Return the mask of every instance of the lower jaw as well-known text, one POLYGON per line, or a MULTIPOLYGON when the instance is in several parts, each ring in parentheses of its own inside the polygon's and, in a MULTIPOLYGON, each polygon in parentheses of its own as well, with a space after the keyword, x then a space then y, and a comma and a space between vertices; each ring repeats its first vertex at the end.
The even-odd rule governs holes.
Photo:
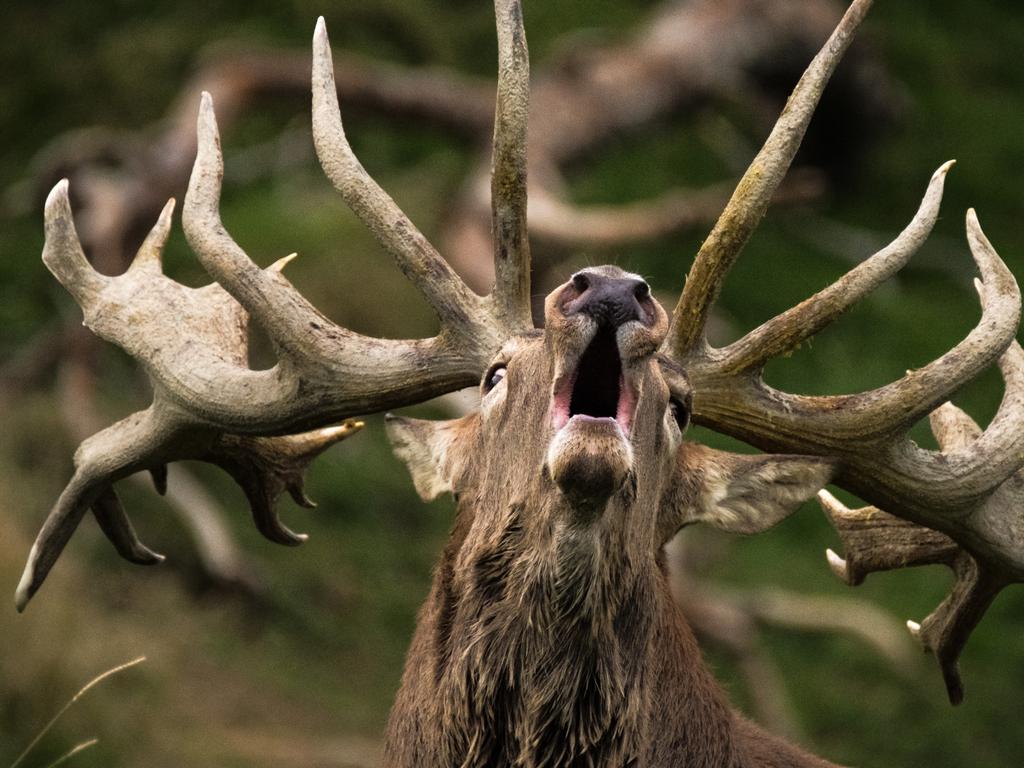
POLYGON ((599 513, 606 501, 621 488, 632 469, 633 461, 632 449, 620 425, 611 419, 598 419, 590 417, 575 417, 556 433, 548 449, 546 464, 550 475, 569 503, 587 518, 599 513))

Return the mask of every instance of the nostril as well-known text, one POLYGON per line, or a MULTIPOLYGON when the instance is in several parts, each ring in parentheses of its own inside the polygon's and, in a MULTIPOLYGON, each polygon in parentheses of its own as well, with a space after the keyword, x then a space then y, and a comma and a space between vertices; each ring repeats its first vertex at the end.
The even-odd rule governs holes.
POLYGON ((638 301, 642 301, 650 297, 650 290, 649 286, 646 282, 642 281, 634 287, 634 296, 638 301))
POLYGON ((590 287, 590 281, 586 275, 582 273, 578 273, 572 276, 572 284, 574 288, 578 293, 582 293, 590 287))

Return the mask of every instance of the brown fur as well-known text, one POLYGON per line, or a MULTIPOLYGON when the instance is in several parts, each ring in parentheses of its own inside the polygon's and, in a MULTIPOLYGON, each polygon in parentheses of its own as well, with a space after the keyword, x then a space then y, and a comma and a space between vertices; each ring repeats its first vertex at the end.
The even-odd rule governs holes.
MULTIPOLYGON (((810 496, 828 477, 821 461, 759 456, 753 472, 748 461, 683 443, 667 409, 670 390, 686 386, 678 373, 663 374, 652 354, 665 334, 665 312, 659 307, 650 327, 638 322, 619 337, 624 370, 638 382, 639 395, 629 442, 632 459, 623 477, 607 484, 612 490, 584 500, 564 491, 547 453, 553 437, 548 393, 591 334, 585 318, 565 315, 558 300, 567 285, 549 296, 545 336, 510 341, 497 360, 508 365, 505 381, 484 397, 480 413, 432 427, 426 422, 396 419, 390 425, 399 453, 411 463, 419 488, 451 488, 459 498, 456 522, 419 621, 388 728, 385 760, 392 766, 521 766, 531 768, 562 766, 679 766, 712 768, 829 765, 767 735, 732 712, 703 662, 695 640, 669 594, 660 550, 668 537, 696 517, 715 522, 717 503, 735 485, 747 493, 762 486, 765 466, 779 467, 794 498, 810 496), (438 482, 422 480, 433 471, 438 482)), ((574 443, 564 450, 584 450, 574 443)))

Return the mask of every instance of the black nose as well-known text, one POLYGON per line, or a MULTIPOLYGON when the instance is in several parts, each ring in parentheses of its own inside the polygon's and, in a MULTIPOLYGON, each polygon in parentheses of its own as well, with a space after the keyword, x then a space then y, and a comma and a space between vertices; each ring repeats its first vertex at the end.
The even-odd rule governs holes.
POLYGON ((631 320, 636 320, 648 325, 653 321, 653 313, 650 307, 650 289, 646 281, 632 276, 612 277, 593 271, 586 270, 576 273, 571 280, 571 292, 563 306, 566 315, 580 313, 588 315, 602 326, 616 328, 631 320))

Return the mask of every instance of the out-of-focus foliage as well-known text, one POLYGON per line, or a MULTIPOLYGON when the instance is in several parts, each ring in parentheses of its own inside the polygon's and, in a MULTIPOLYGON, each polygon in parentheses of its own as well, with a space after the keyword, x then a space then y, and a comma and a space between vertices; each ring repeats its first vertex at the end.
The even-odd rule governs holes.
MULTIPOLYGON (((450 519, 450 503, 420 504, 373 418, 366 432, 332 450, 314 466, 309 489, 320 510, 287 509, 283 515, 312 539, 297 551, 273 547, 252 532, 240 493, 221 476, 196 468, 234 514, 238 539, 261 565, 271 599, 258 606, 203 590, 189 578, 189 542, 157 496, 124 487, 125 502, 147 540, 170 555, 173 565, 147 570, 125 565, 87 522, 25 616, 0 609, 0 766, 7 765, 79 684, 104 668, 142 653, 151 661, 92 692, 54 731, 28 764, 43 766, 77 742, 96 735, 102 743, 75 759, 78 766, 346 765, 380 735, 414 621, 450 519)), ((839 393, 879 385, 938 355, 968 331, 977 316, 962 222, 965 207, 975 205, 988 234, 1019 277, 1024 275, 1024 202, 1019 177, 1024 168, 1024 19, 1016 3, 939 1, 930 3, 878 3, 862 33, 905 87, 904 117, 817 213, 773 211, 737 266, 723 294, 723 308, 744 329, 800 300, 849 267, 832 248, 820 247, 822 216, 890 237, 909 219, 932 171, 950 156, 960 160, 948 181, 944 218, 913 266, 818 339, 768 372, 773 384, 800 392, 839 393)), ((52 319, 78 312, 41 264, 41 204, 19 193, 34 153, 60 133, 87 123, 135 129, 162 115, 207 44, 307 46, 317 14, 327 16, 333 44, 407 64, 438 63, 488 77, 495 67, 491 6, 484 0, 394 0, 334 2, 19 2, 7 3, 0 38, 0 192, 5 192, 0 240, 0 354, 5 360, 52 319)), ((1011 766, 1024 754, 1024 731, 1016 723, 1024 684, 1024 589, 1003 594, 973 637, 963 658, 968 700, 951 709, 930 658, 899 676, 850 640, 777 632, 769 636, 804 724, 807 744, 837 762, 866 766, 1011 766)), ((426 334, 431 318, 312 164, 224 193, 224 222, 261 264, 298 249, 290 277, 329 315, 369 333, 426 334)), ((5 404, 0 452, 0 596, 11 597, 32 536, 69 475, 71 453, 48 381, 33 394, 5 404)), ((346 111, 347 130, 366 167, 431 236, 475 151, 436 130, 346 111)), ((577 201, 630 201, 682 182, 699 184, 723 173, 689 122, 679 119, 612 146, 577 169, 571 183, 577 201)), ((768 535, 735 543, 716 573, 728 584, 774 584, 840 596, 848 593, 829 575, 821 552, 836 541, 818 512, 810 507, 768 535)), ((654 5, 636 0, 525 2, 534 69, 541 69, 559 35, 584 27, 598 28, 606 40, 623 34, 654 5)), ((943 571, 873 575, 858 593, 918 620, 941 600, 949 579, 943 571)), ((694 235, 609 254, 577 254, 578 260, 616 260, 648 275, 660 290, 677 290, 700 238, 694 235)), ((113 420, 146 402, 130 363, 108 347, 99 361, 103 412, 113 420)), ((306 118, 305 100, 255 114, 225 139, 227 159, 306 118)), ((989 376, 963 393, 960 403, 982 421, 993 413, 1000 395, 997 377, 989 376)), ((203 280, 178 231, 172 237, 166 269, 194 283, 203 280)), ((733 680, 734 670, 714 659, 720 678, 733 680)))

